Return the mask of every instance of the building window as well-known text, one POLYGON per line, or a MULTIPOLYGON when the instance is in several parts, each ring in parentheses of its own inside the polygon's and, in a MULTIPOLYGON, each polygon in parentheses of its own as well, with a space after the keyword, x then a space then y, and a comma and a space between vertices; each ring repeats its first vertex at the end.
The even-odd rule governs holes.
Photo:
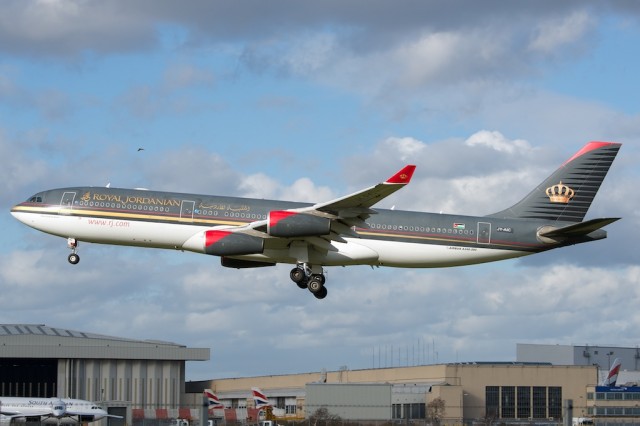
POLYGON ((499 413, 499 386, 487 386, 485 389, 485 403, 486 405, 485 410, 485 414, 487 418, 497 418, 499 413))
POLYGON ((425 419, 426 417, 426 407, 425 403, 414 403, 412 404, 411 405, 411 419, 425 419))
POLYGON ((401 419, 402 407, 402 405, 400 404, 393 404, 392 407, 392 418, 395 419, 401 419))
POLYGON ((528 419, 531 415, 531 388, 527 387, 519 386, 517 389, 517 417, 519 418, 528 419))
POLYGON ((547 402, 546 387, 533 387, 533 418, 547 418, 547 402))
POLYGON ((425 403, 411 403, 409 404, 392 404, 392 415, 393 419, 426 419, 426 407, 425 403))
POLYGON ((504 386, 501 390, 501 418, 515 418, 515 386, 504 386))
POLYGON ((549 417, 558 418, 562 417, 562 387, 548 387, 548 397, 549 417))

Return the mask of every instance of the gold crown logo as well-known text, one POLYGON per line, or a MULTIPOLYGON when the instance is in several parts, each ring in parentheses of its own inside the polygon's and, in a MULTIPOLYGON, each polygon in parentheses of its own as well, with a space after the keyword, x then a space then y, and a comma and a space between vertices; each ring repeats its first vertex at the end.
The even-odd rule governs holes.
POLYGON ((567 203, 574 197, 575 191, 569 187, 565 185, 560 180, 559 184, 554 185, 546 189, 546 193, 552 203, 567 203))

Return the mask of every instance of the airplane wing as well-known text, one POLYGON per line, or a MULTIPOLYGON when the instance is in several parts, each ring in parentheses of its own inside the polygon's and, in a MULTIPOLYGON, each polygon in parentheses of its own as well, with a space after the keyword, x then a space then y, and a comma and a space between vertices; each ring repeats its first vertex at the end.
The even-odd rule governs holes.
MULTIPOLYGON (((367 227, 365 220, 371 215, 377 213, 370 208, 380 201, 403 187, 409 183, 415 170, 416 165, 407 165, 385 181, 373 186, 330 201, 316 204, 312 206, 295 209, 287 210, 273 214, 266 220, 254 222, 246 226, 248 234, 252 230, 271 235, 270 229, 275 228, 279 222, 297 214, 304 214, 329 219, 331 231, 336 237, 331 239, 342 240, 338 235, 359 236, 350 227, 367 227)), ((235 232, 244 232, 241 228, 235 232)))
MULTIPOLYGON (((66 410, 64 414, 64 415, 69 417, 78 416, 87 416, 94 415, 93 413, 82 411, 66 410)), ((100 418, 115 418, 122 419, 123 417, 124 416, 109 414, 100 414, 100 418)))
MULTIPOLYGON (((266 220, 255 221, 244 226, 232 227, 218 227, 214 230, 207 231, 207 247, 220 243, 221 248, 225 243, 223 239, 247 248, 247 254, 258 251, 284 240, 302 239, 319 249, 326 251, 338 250, 331 245, 331 241, 344 242, 343 236, 360 237, 352 227, 367 228, 366 219, 377 212, 370 207, 408 184, 415 170, 416 165, 406 165, 388 179, 376 185, 336 199, 300 208, 270 212, 266 220)), ((225 255, 220 252, 206 251, 210 254, 225 255)))

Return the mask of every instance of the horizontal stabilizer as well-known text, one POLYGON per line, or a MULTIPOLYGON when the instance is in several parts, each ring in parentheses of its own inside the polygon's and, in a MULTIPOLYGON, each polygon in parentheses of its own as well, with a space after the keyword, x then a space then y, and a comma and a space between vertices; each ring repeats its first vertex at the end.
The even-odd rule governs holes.
POLYGON ((601 218, 597 219, 594 219, 587 221, 540 233, 540 236, 552 238, 563 237, 573 237, 585 235, 597 230, 620 219, 621 218, 601 218))

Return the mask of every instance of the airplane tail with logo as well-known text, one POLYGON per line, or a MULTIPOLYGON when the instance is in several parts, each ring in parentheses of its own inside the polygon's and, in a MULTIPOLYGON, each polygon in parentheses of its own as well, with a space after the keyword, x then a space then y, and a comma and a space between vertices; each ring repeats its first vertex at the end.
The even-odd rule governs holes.
POLYGON ((210 389, 206 389, 204 392, 204 396, 207 398, 208 402, 208 408, 209 410, 214 409, 222 409, 225 407, 224 406, 220 401, 217 395, 210 389))
POLYGON ((263 408, 267 407, 272 406, 265 394, 258 388, 256 387, 252 387, 251 389, 256 409, 257 408, 263 408))
MULTIPOLYGON (((491 217, 533 219, 572 222, 581 224, 593 200, 621 146, 621 143, 603 142, 589 142, 523 199, 508 209, 489 215, 491 217)), ((573 225, 567 234, 571 236, 584 235, 610 223, 618 219, 609 218, 592 220, 584 223, 589 225, 585 227, 573 225)))
POLYGON ((606 378, 602 381, 601 386, 615 387, 620 369, 621 369, 621 358, 616 358, 608 373, 606 378))

